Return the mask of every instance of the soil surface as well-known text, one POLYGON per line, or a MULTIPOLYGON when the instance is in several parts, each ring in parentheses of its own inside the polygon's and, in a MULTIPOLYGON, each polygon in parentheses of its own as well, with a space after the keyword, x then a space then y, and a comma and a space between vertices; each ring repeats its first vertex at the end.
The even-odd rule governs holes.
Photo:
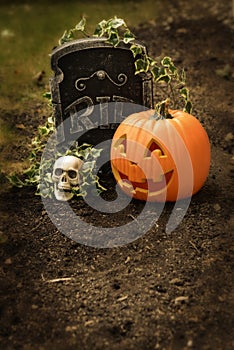
MULTIPOLYGON (((233 261, 232 238, 234 218, 232 214, 233 186, 233 143, 234 43, 231 1, 223 1, 221 5, 214 1, 172 1, 168 15, 159 23, 151 22, 132 29, 145 44, 152 56, 169 55, 179 65, 185 67, 188 72, 188 82, 194 107, 193 111, 208 133, 211 144, 212 157, 209 177, 200 192, 193 196, 185 217, 173 232, 167 233, 165 228, 174 205, 167 202, 159 219, 142 237, 124 246, 103 249, 82 245, 62 234, 50 219, 40 198, 34 195, 34 189, 28 188, 19 189, 7 187, 5 177, 1 177, 1 186, 5 189, 1 191, 0 292, 0 349, 47 350, 150 350, 157 349, 174 350, 191 349, 230 350, 234 348, 233 329, 233 261)), ((83 219, 100 227, 116 227, 122 225, 138 215, 144 207, 143 203, 136 200, 131 202, 127 208, 115 215, 99 213, 82 200, 72 201, 73 210, 83 219)), ((36 122, 39 107, 30 116, 26 113, 15 117, 15 123, 25 135, 26 140, 32 136, 34 128, 27 127, 36 122)), ((8 146, 8 155, 20 161, 27 154, 23 143, 17 150, 8 146)), ((107 197, 113 194, 113 182, 111 177, 104 179, 110 185, 107 197)))

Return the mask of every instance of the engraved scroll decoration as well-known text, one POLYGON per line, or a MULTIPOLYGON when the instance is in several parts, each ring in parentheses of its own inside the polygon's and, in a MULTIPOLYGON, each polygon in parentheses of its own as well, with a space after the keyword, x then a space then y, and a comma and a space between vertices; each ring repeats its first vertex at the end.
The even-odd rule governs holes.
POLYGON ((128 79, 125 73, 120 73, 117 78, 117 82, 113 80, 107 72, 103 70, 99 70, 95 72, 88 77, 85 77, 77 79, 75 83, 75 86, 78 91, 82 91, 86 89, 86 85, 85 82, 91 79, 96 76, 98 79, 99 80, 103 80, 107 78, 110 82, 119 87, 125 85, 128 79))

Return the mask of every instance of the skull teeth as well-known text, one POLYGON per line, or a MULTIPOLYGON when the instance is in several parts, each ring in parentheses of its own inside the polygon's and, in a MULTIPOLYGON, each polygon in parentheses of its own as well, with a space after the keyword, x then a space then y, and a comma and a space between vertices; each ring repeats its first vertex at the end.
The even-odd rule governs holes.
POLYGON ((58 190, 62 192, 64 191, 65 192, 70 192, 71 190, 70 186, 69 186, 58 184, 57 187, 58 190))
POLYGON ((69 189, 64 189, 58 188, 58 191, 61 192, 71 192, 71 190, 69 189))

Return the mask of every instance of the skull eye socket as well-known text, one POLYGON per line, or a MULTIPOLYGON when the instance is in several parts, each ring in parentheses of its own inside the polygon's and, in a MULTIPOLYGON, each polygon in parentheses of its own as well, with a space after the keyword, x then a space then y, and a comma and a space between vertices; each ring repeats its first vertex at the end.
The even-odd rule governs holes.
POLYGON ((68 170, 68 174, 69 178, 74 179, 78 176, 77 175, 76 171, 72 170, 68 170))
POLYGON ((56 168, 54 172, 56 176, 61 176, 63 172, 64 171, 60 168, 56 168))

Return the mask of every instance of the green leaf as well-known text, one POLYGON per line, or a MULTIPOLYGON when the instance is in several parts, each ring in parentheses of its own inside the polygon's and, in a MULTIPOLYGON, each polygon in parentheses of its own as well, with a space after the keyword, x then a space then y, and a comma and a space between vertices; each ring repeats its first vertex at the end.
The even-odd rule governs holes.
POLYGON ((184 111, 190 114, 191 114, 192 110, 192 105, 191 101, 187 101, 184 108, 184 111))
POLYGON ((100 155, 102 151, 102 149, 97 149, 93 148, 91 152, 92 157, 95 159, 99 157, 100 157, 100 155))
POLYGON ((63 35, 59 41, 60 46, 61 45, 74 39, 74 35, 73 30, 65 30, 64 34, 63 35))
POLYGON ((130 30, 126 30, 124 34, 123 41, 126 45, 127 44, 130 43, 130 42, 135 40, 135 38, 131 32, 130 30))
POLYGON ((84 16, 80 21, 75 27, 76 30, 84 32, 86 24, 86 19, 84 16))
POLYGON ((184 69, 182 69, 181 76, 181 81, 184 85, 186 81, 186 73, 184 69))
POLYGON ((44 126, 40 126, 39 125, 38 130, 41 135, 48 135, 50 131, 49 129, 46 125, 44 126))
POLYGON ((157 78, 157 82, 162 82, 162 81, 168 84, 169 83, 171 79, 169 75, 165 74, 166 75, 161 75, 157 78))
POLYGON ((107 22, 106 20, 101 20, 103 21, 99 22, 94 31, 94 36, 100 37, 104 36, 105 32, 106 32, 107 22))
POLYGON ((160 74, 160 68, 158 66, 154 65, 152 69, 151 70, 151 71, 153 78, 155 81, 159 78, 160 74))
POLYGON ((86 173, 89 172, 91 173, 93 168, 95 167, 95 161, 88 161, 84 163, 82 167, 82 173, 86 173))
POLYGON ((109 36, 107 42, 112 44, 115 48, 118 45, 120 40, 119 41, 119 36, 117 31, 112 30, 109 34, 109 36))
POLYGON ((44 94, 43 92, 43 97, 44 97, 50 100, 51 98, 51 92, 45 92, 44 94))
POLYGON ((53 128, 54 129, 55 129, 55 125, 54 116, 53 115, 49 117, 48 118, 48 122, 53 128))
POLYGON ((167 56, 165 57, 161 60, 161 64, 166 67, 169 67, 171 64, 171 58, 167 56))
POLYGON ((170 71, 173 74, 177 74, 177 69, 172 61, 173 60, 169 57, 167 56, 163 58, 161 62, 162 66, 167 67, 170 71))
POLYGON ((11 175, 7 177, 9 181, 13 186, 21 188, 26 184, 16 175, 11 175))
POLYGON ((189 91, 186 87, 182 87, 184 88, 180 89, 180 93, 181 97, 182 97, 186 100, 190 99, 189 98, 189 91))
POLYGON ((153 68, 155 66, 157 66, 157 62, 155 60, 148 56, 147 58, 149 62, 149 65, 153 68))
POLYGON ((144 59, 137 59, 135 62, 135 74, 138 74, 142 72, 146 72, 148 71, 149 65, 148 61, 147 61, 144 59))
POLYGON ((109 20, 108 23, 108 27, 112 29, 112 28, 115 29, 120 28, 118 27, 125 26, 126 28, 126 24, 124 20, 120 18, 114 17, 114 18, 109 20))
POLYGON ((134 58, 138 55, 141 55, 142 53, 142 48, 138 45, 133 44, 132 46, 131 44, 130 50, 132 51, 134 58))

